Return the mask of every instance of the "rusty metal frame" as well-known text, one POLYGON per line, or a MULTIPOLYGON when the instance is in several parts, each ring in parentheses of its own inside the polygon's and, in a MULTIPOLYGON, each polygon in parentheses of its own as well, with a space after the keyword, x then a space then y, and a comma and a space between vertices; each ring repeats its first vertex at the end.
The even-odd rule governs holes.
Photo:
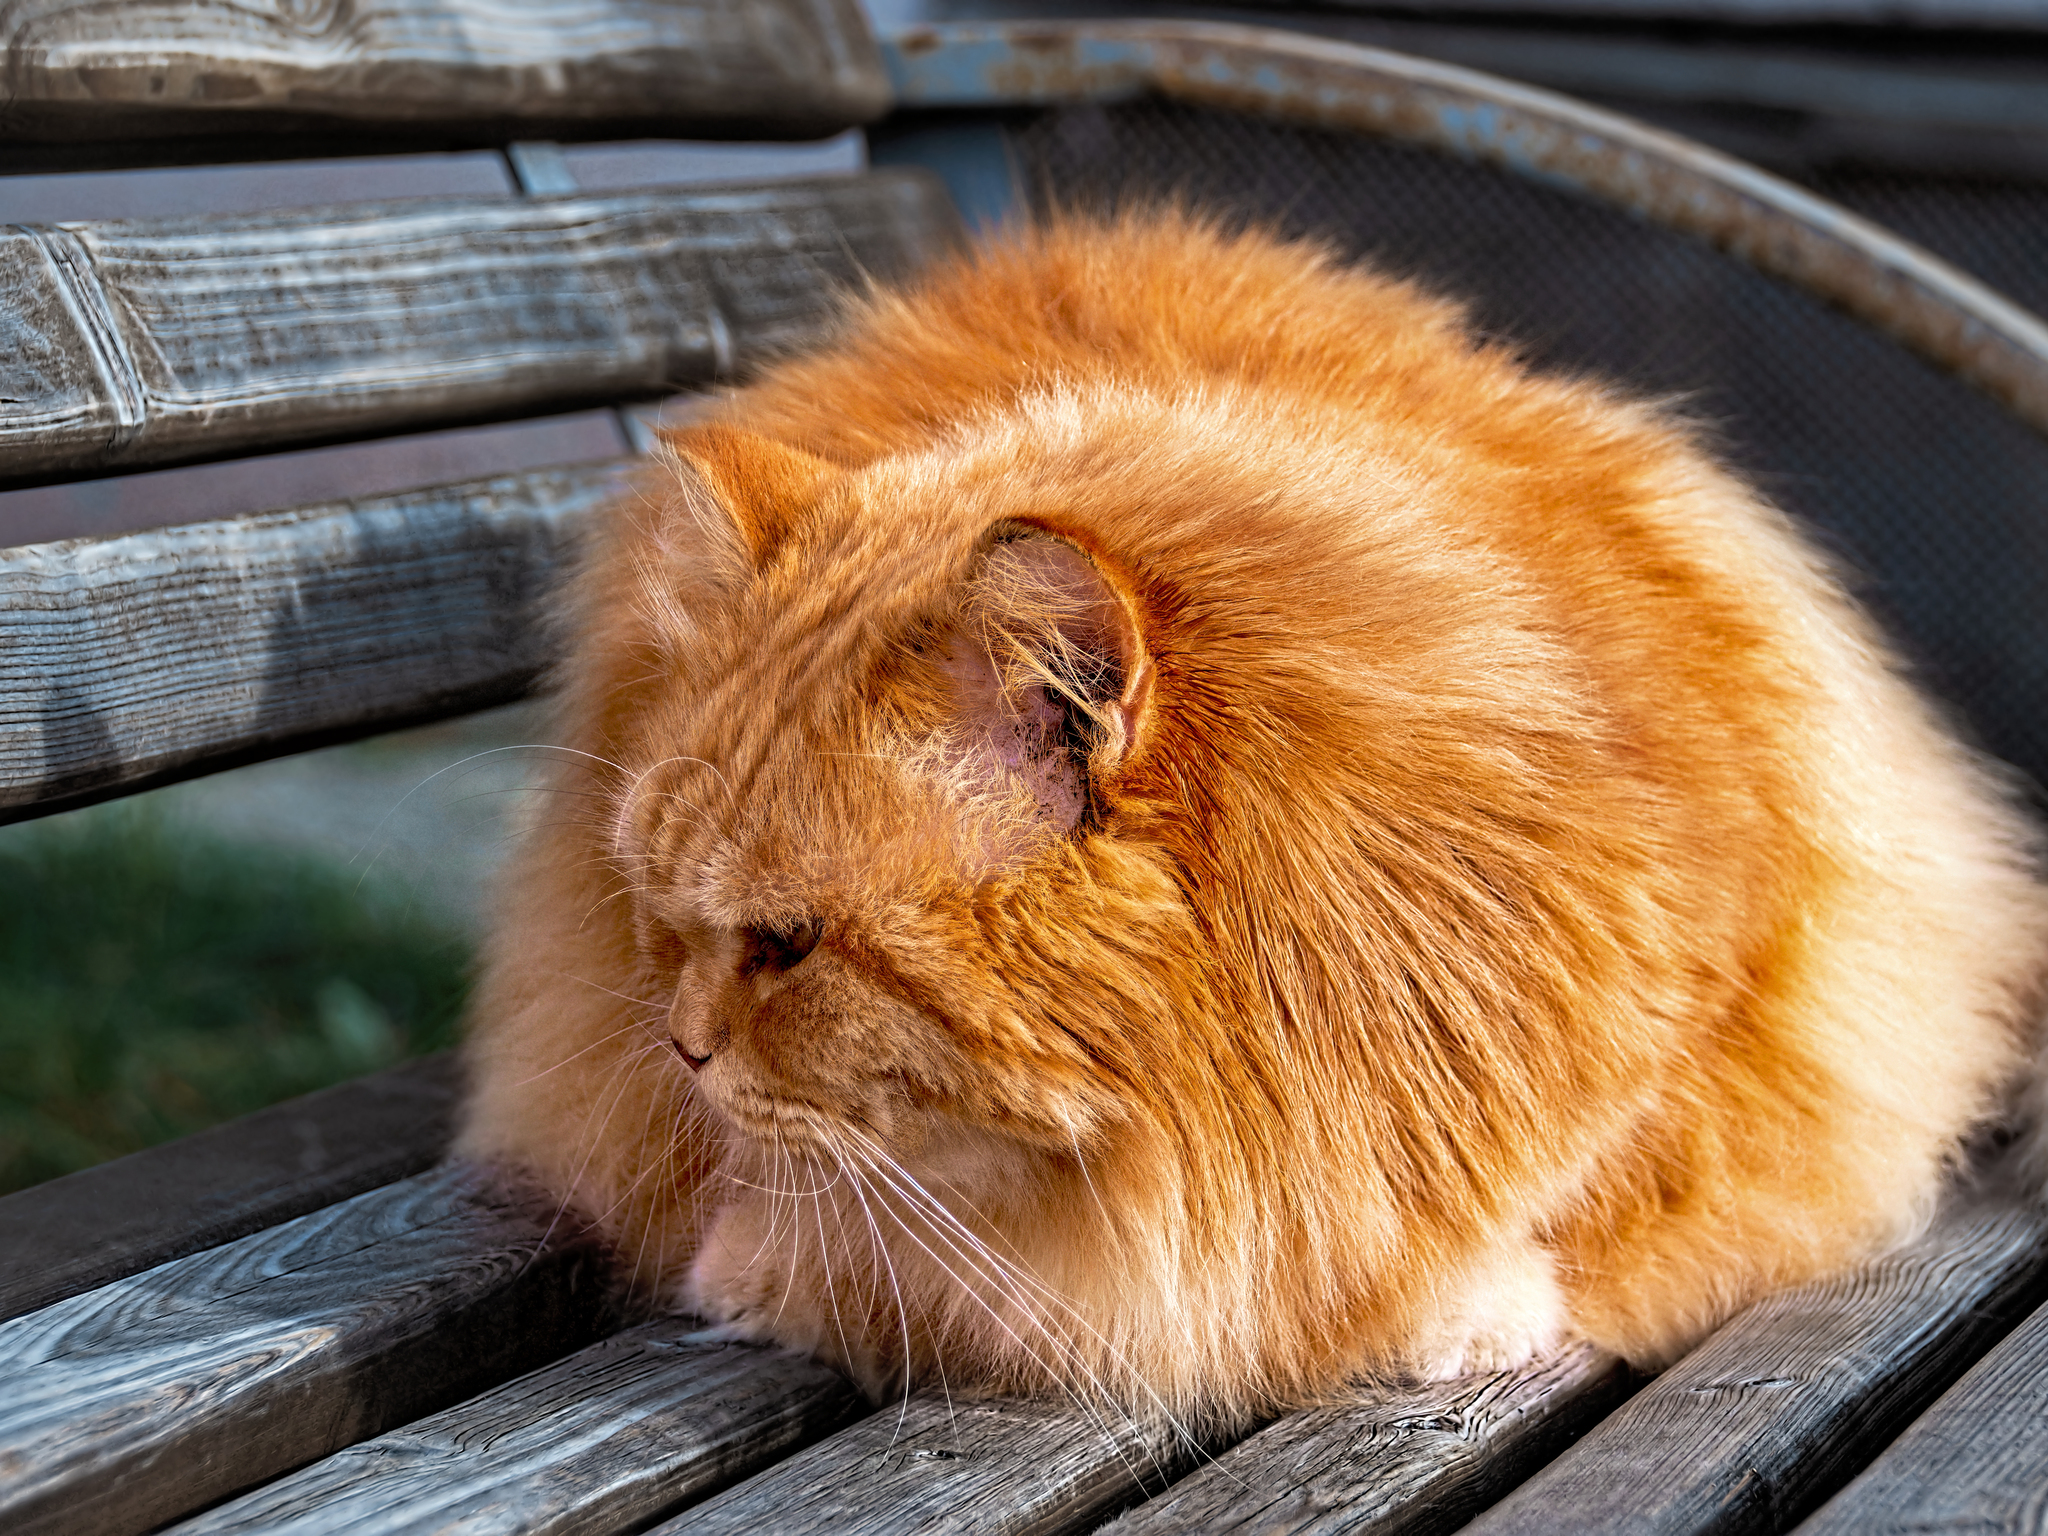
POLYGON ((1697 237, 1764 272, 1823 298, 1975 386, 2048 436, 2048 324, 1935 256, 1787 181, 1683 138, 1557 94, 1456 66, 1279 29, 1203 22, 1142 20, 969 23, 909 27, 884 39, 884 54, 901 108, 995 107, 1128 99, 1146 95, 1388 137, 1554 185, 1697 237))

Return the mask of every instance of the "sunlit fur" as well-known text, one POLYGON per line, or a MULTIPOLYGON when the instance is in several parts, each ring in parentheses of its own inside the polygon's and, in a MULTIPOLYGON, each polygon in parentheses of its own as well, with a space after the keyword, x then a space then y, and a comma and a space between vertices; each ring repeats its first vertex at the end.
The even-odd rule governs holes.
POLYGON ((1447 1373, 1511 1363, 1574 1335, 1655 1365, 1757 1294, 1839 1268, 1916 1230, 1970 1132, 2031 1067, 2048 923, 2026 828, 1995 779, 1949 736, 1808 544, 1668 414, 1594 384, 1534 375, 1467 329, 1457 306, 1306 247, 1158 213, 1111 225, 1064 220, 857 303, 835 343, 771 369, 686 431, 610 519, 573 601, 554 805, 514 863, 474 1013, 466 1151, 527 1173, 614 1237, 624 1273, 749 1335, 819 1351, 883 1394, 911 1379, 1059 1391, 1215 1421, 1327 1396, 1359 1372, 1447 1373))

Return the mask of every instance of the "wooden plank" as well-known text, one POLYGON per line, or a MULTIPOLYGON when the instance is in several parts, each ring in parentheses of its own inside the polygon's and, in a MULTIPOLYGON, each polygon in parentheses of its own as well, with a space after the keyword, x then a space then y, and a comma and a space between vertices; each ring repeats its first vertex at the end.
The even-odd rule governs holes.
POLYGON ((753 129, 771 137, 815 137, 880 115, 889 105, 887 82, 860 7, 852 0, 312 0, 254 7, 231 0, 3 0, 10 137, 107 139, 145 134, 251 131, 259 127, 468 128, 473 136, 502 137, 536 128, 646 123, 679 137, 709 126, 753 129))
POLYGON ((0 820, 17 818, 241 761, 521 697, 549 657, 539 614, 580 524, 615 493, 622 463, 544 470, 416 492, 97 539, 28 546, 0 554, 0 820))
POLYGON ((76 309, 53 250, 31 229, 10 226, 0 230, 0 444, 10 438, 31 442, 39 432, 72 432, 82 420, 104 421, 109 434, 118 429, 122 400, 108 388, 116 373, 99 358, 98 333, 76 309))
POLYGON ((976 1399, 925 1390, 652 1530, 651 1536, 753 1536, 768 1529, 785 1536, 893 1536, 905 1532, 1029 1536, 1085 1530, 1183 1473, 1206 1450, 1158 1417, 1129 1417, 1112 1410, 1084 1411, 1051 1399, 976 1399))
POLYGON ((1353 1402, 1292 1414, 1203 1465, 1160 1497, 1102 1528, 1102 1536, 1163 1536, 1186 1531, 1258 1533, 1262 1536, 1380 1536, 1453 1529, 1542 1465, 1627 1394, 1631 1376, 1620 1362, 1583 1344, 1523 1371, 1406 1387, 1360 1388, 1353 1402))
POLYGON ((428 1169, 441 1158, 451 1131, 460 1084, 453 1055, 444 1052, 280 1104, 216 1127, 0 1198, 0 1318, 12 1317, 179 1257, 221 1244, 428 1169))
POLYGON ((2044 1490, 2048 1490, 2048 1438, 2041 1433, 2048 1418, 2048 1307, 2043 1307, 1979 1361, 1868 1468, 1798 1528, 1801 1536, 1884 1536, 1945 1531, 2038 1532, 2044 1527, 2044 1490))
POLYGON ((857 1391, 835 1371, 785 1352, 707 1340, 695 1319, 668 1319, 630 1330, 484 1395, 349 1449, 177 1526, 177 1536, 228 1536, 232 1533, 375 1536, 528 1536, 571 1531, 590 1536, 631 1531, 811 1443, 866 1411, 857 1391))
POLYGON ((165 461, 420 425, 651 396, 730 374, 768 351, 810 339, 829 321, 839 291, 867 276, 903 276, 962 237, 942 184, 922 171, 898 168, 863 175, 605 196, 452 199, 219 216, 17 227, 0 239, 0 291, 8 348, 0 367, 0 477, 165 461))
POLYGON ((1467 1528, 1469 1536, 1520 1536, 1558 1530, 1563 1511, 1574 1535, 1782 1531, 1832 1493, 2040 1298, 2048 1281, 2048 1220, 2039 1209, 1989 1202, 1954 1212, 1917 1244, 1842 1279, 1773 1296, 1747 1310, 1602 1421, 1566 1452, 1467 1528))
POLYGON ((481 1390, 590 1341, 605 1319, 604 1293, 591 1253, 577 1242, 549 1239, 550 1213, 483 1195, 472 1173, 453 1168, 379 1189, 244 1239, 162 1265, 0 1325, 0 1526, 11 1532, 123 1533, 143 1530, 481 1390))

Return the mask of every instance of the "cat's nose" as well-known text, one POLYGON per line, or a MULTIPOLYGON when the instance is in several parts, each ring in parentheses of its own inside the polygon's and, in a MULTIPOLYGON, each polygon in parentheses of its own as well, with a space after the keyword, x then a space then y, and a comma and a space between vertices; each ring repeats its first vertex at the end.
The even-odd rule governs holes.
POLYGON ((702 1070, 711 1060, 720 1043, 722 1031, 718 1028, 712 1000, 686 978, 678 987, 671 1005, 668 1021, 668 1034, 678 1055, 693 1072, 702 1070))

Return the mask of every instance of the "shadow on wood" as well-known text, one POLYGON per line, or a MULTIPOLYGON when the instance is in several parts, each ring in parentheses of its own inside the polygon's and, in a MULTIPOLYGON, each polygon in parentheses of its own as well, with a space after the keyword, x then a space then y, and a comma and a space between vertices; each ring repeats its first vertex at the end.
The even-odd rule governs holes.
POLYGON ((459 1084, 454 1059, 443 1053, 285 1102, 234 1121, 0 1198, 0 1227, 8 1236, 0 1250, 0 1319, 25 1313, 94 1287, 255 1232, 422 1171, 441 1160, 451 1130, 459 1084))
POLYGON ((10 1532, 100 1536, 138 1532, 448 1404, 588 1342, 608 1320, 607 1290, 593 1251, 550 1220, 552 1213, 490 1196, 472 1172, 452 1166, 342 1202, 238 1241, 168 1263, 0 1324, 0 1443, 7 1447, 7 1476, 0 1484, 0 1521, 10 1532))

